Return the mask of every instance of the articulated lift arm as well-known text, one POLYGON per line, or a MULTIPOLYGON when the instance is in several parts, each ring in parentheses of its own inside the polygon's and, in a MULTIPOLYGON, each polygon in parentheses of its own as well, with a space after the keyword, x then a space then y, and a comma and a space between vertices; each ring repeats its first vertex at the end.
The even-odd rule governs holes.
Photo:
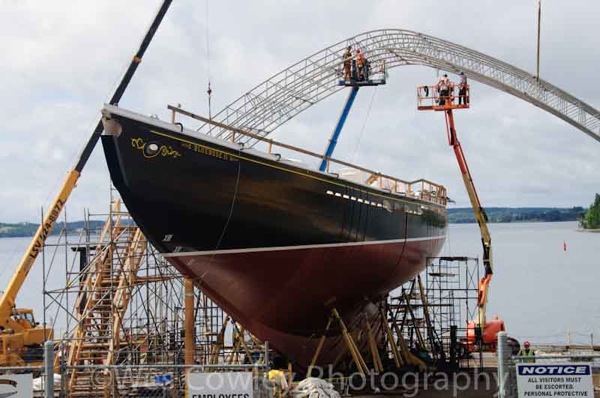
MULTIPOLYGON (((60 214, 77 182, 103 130, 101 119, 97 125, 83 150, 75 167, 68 174, 58 194, 35 234, 17 269, 0 300, 0 327, 9 328, 16 332, 21 331, 24 327, 10 318, 15 304, 16 297, 44 244, 46 239, 52 231, 60 214)), ((110 104, 117 105, 133 76, 144 54, 170 5, 173 0, 164 0, 153 21, 121 81, 110 100, 110 104)))
POLYGON ((330 140, 327 148, 319 168, 319 171, 324 172, 326 171, 328 167, 329 159, 332 155, 335 148, 342 129, 358 92, 359 86, 353 86, 350 92, 343 110, 341 114, 335 129, 330 140))
MULTIPOLYGON (((424 110, 443 111, 445 115, 448 143, 453 148, 471 205, 480 230, 483 253, 484 275, 479 281, 478 287, 477 318, 467 323, 467 349, 472 350, 476 349, 495 350, 497 343, 497 333, 505 330, 504 321, 498 317, 488 321, 486 317, 486 313, 488 298, 488 290, 493 274, 491 236, 487 225, 488 219, 479 199, 467 162, 456 132, 453 115, 453 109, 468 109, 470 105, 470 90, 468 86, 462 88, 458 96, 454 96, 451 91, 444 95, 438 91, 438 86, 419 86, 417 90, 417 109, 424 110)), ((518 348, 518 342, 512 338, 514 348, 518 348)))
POLYGON ((488 219, 479 199, 465 156, 457 136, 453 117, 452 108, 445 110, 446 126, 449 145, 453 147, 463 180, 466 189, 478 224, 480 229, 483 251, 484 277, 479 281, 478 292, 478 313, 477 322, 480 327, 485 327, 486 321, 487 291, 493 274, 492 255, 491 236, 487 224, 488 219))
POLYGON ((385 75, 385 63, 383 66, 383 78, 373 79, 368 77, 362 80, 356 80, 352 79, 348 80, 340 80, 338 84, 342 86, 350 87, 351 89, 342 112, 330 139, 324 155, 320 164, 319 171, 323 172, 328 171, 329 162, 332 155, 337 144, 337 142, 356 97, 360 87, 377 86, 386 84, 385 75))

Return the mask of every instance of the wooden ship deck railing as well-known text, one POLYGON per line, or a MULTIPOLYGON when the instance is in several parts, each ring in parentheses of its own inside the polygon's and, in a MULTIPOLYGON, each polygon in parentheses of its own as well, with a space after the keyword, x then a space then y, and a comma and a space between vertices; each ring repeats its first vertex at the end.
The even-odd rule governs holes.
MULTIPOLYGON (((345 167, 344 172, 362 172, 366 177, 359 183, 369 187, 375 187, 394 194, 445 206, 447 202, 447 192, 444 186, 425 179, 410 181, 400 179, 347 162, 342 160, 326 157, 327 167, 325 172, 347 180, 354 181, 339 175, 339 171, 332 171, 331 164, 337 164, 345 167)), ((171 123, 176 123, 176 114, 180 114, 206 123, 213 124, 219 128, 231 131, 229 142, 236 143, 239 136, 244 136, 267 144, 267 153, 271 155, 278 155, 272 151, 274 147, 283 148, 301 154, 323 160, 323 155, 305 149, 280 142, 209 119, 172 105, 168 105, 168 109, 172 111, 171 123)))

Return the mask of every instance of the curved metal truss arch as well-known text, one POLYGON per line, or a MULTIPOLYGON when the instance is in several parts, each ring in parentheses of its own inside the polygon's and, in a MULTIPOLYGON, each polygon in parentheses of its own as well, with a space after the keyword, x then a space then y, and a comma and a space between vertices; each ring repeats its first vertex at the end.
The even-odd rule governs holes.
MULTIPOLYGON (((549 83, 507 63, 468 48, 438 38, 407 30, 386 29, 366 32, 339 42, 313 54, 271 77, 237 99, 214 116, 213 120, 266 137, 281 125, 317 103, 344 88, 338 85, 342 67, 342 51, 348 46, 360 48, 373 65, 385 64, 386 69, 407 65, 420 65, 456 73, 463 71, 469 78, 508 93, 533 104, 573 125, 596 140, 600 142, 600 112, 591 106, 549 83)), ((225 139, 231 139, 231 132, 209 124, 201 125, 198 131, 225 139)), ((235 140, 248 146, 254 145, 255 139, 240 137, 235 140)))

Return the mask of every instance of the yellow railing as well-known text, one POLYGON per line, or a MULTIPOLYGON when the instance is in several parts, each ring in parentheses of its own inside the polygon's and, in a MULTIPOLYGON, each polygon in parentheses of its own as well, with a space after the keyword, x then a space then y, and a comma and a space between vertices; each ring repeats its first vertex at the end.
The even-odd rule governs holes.
MULTIPOLYGON (((423 179, 412 181, 406 181, 340 160, 328 157, 326 172, 330 174, 335 174, 339 177, 368 186, 373 187, 399 195, 421 200, 445 206, 447 202, 447 192, 445 187, 430 181, 423 179), (345 167, 339 170, 330 171, 333 163, 345 167)), ((274 146, 319 159, 323 159, 323 155, 304 149, 270 139, 194 114, 179 107, 168 105, 168 109, 172 111, 171 123, 175 123, 175 117, 176 113, 231 131, 231 141, 235 142, 241 135, 265 143, 267 147, 267 154, 273 154, 274 146)))

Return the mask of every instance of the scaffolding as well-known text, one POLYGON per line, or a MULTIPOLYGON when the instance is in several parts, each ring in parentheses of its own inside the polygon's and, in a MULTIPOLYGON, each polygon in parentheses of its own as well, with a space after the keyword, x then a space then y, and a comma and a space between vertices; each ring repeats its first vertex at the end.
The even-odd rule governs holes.
POLYGON ((441 336, 441 341, 444 351, 449 353, 455 349, 457 359, 468 359, 467 336, 467 323, 476 318, 478 309, 477 305, 478 297, 478 285, 480 278, 480 272, 479 259, 472 257, 438 257, 430 259, 425 278, 432 321, 441 336), (451 346, 453 332, 456 333, 457 346, 451 346), (452 332, 455 327, 456 331, 452 332))
MULTIPOLYGON (((44 323, 63 330, 58 333, 56 371, 61 373, 64 392, 70 396, 102 396, 127 395, 142 380, 148 384, 149 370, 118 378, 118 383, 104 383, 105 389, 96 388, 101 378, 111 379, 110 371, 99 374, 96 369, 124 366, 165 366, 183 364, 185 350, 184 279, 147 241, 122 204, 115 191, 111 189, 111 204, 107 214, 85 214, 84 222, 77 231, 68 230, 66 211, 59 236, 48 241, 42 256, 44 275, 44 323)), ((465 341, 468 320, 473 319, 476 309, 479 266, 477 258, 457 257, 428 258, 426 271, 399 289, 400 295, 392 295, 379 305, 379 318, 365 317, 360 330, 346 336, 350 352, 364 373, 372 366, 377 370, 412 367, 423 370, 460 363, 460 358, 467 356, 465 341)), ((225 366, 245 364, 268 365, 269 349, 195 287, 193 327, 195 342, 193 356, 194 366, 225 366)), ((174 368, 173 377, 182 386, 185 372, 182 368, 174 368)))
POLYGON ((427 260, 426 270, 420 275, 400 288, 398 294, 388 296, 387 304, 388 322, 391 326, 393 339, 400 352, 407 351, 429 365, 439 368, 457 368, 461 366, 470 366, 467 343, 467 323, 477 315, 478 285, 480 268, 478 259, 469 257, 434 257, 427 260))
MULTIPOLYGON (((103 382, 102 378, 110 379, 110 373, 97 373, 97 367, 184 364, 185 319, 184 312, 184 279, 148 242, 118 198, 115 191, 111 189, 111 204, 108 214, 93 214, 86 212, 82 226, 76 231, 69 230, 66 211, 58 238, 47 241, 42 257, 44 278, 44 324, 48 322, 61 333, 57 333, 55 372, 61 372, 63 390, 70 396, 110 396, 116 392, 121 394, 140 382, 140 377, 147 383, 147 375, 132 374, 130 378, 119 378, 118 385, 103 382), (98 390, 99 383, 107 388, 98 390)), ((196 287, 194 291, 194 343, 193 361, 195 365, 253 363, 265 362, 264 346, 228 316, 196 287)))

